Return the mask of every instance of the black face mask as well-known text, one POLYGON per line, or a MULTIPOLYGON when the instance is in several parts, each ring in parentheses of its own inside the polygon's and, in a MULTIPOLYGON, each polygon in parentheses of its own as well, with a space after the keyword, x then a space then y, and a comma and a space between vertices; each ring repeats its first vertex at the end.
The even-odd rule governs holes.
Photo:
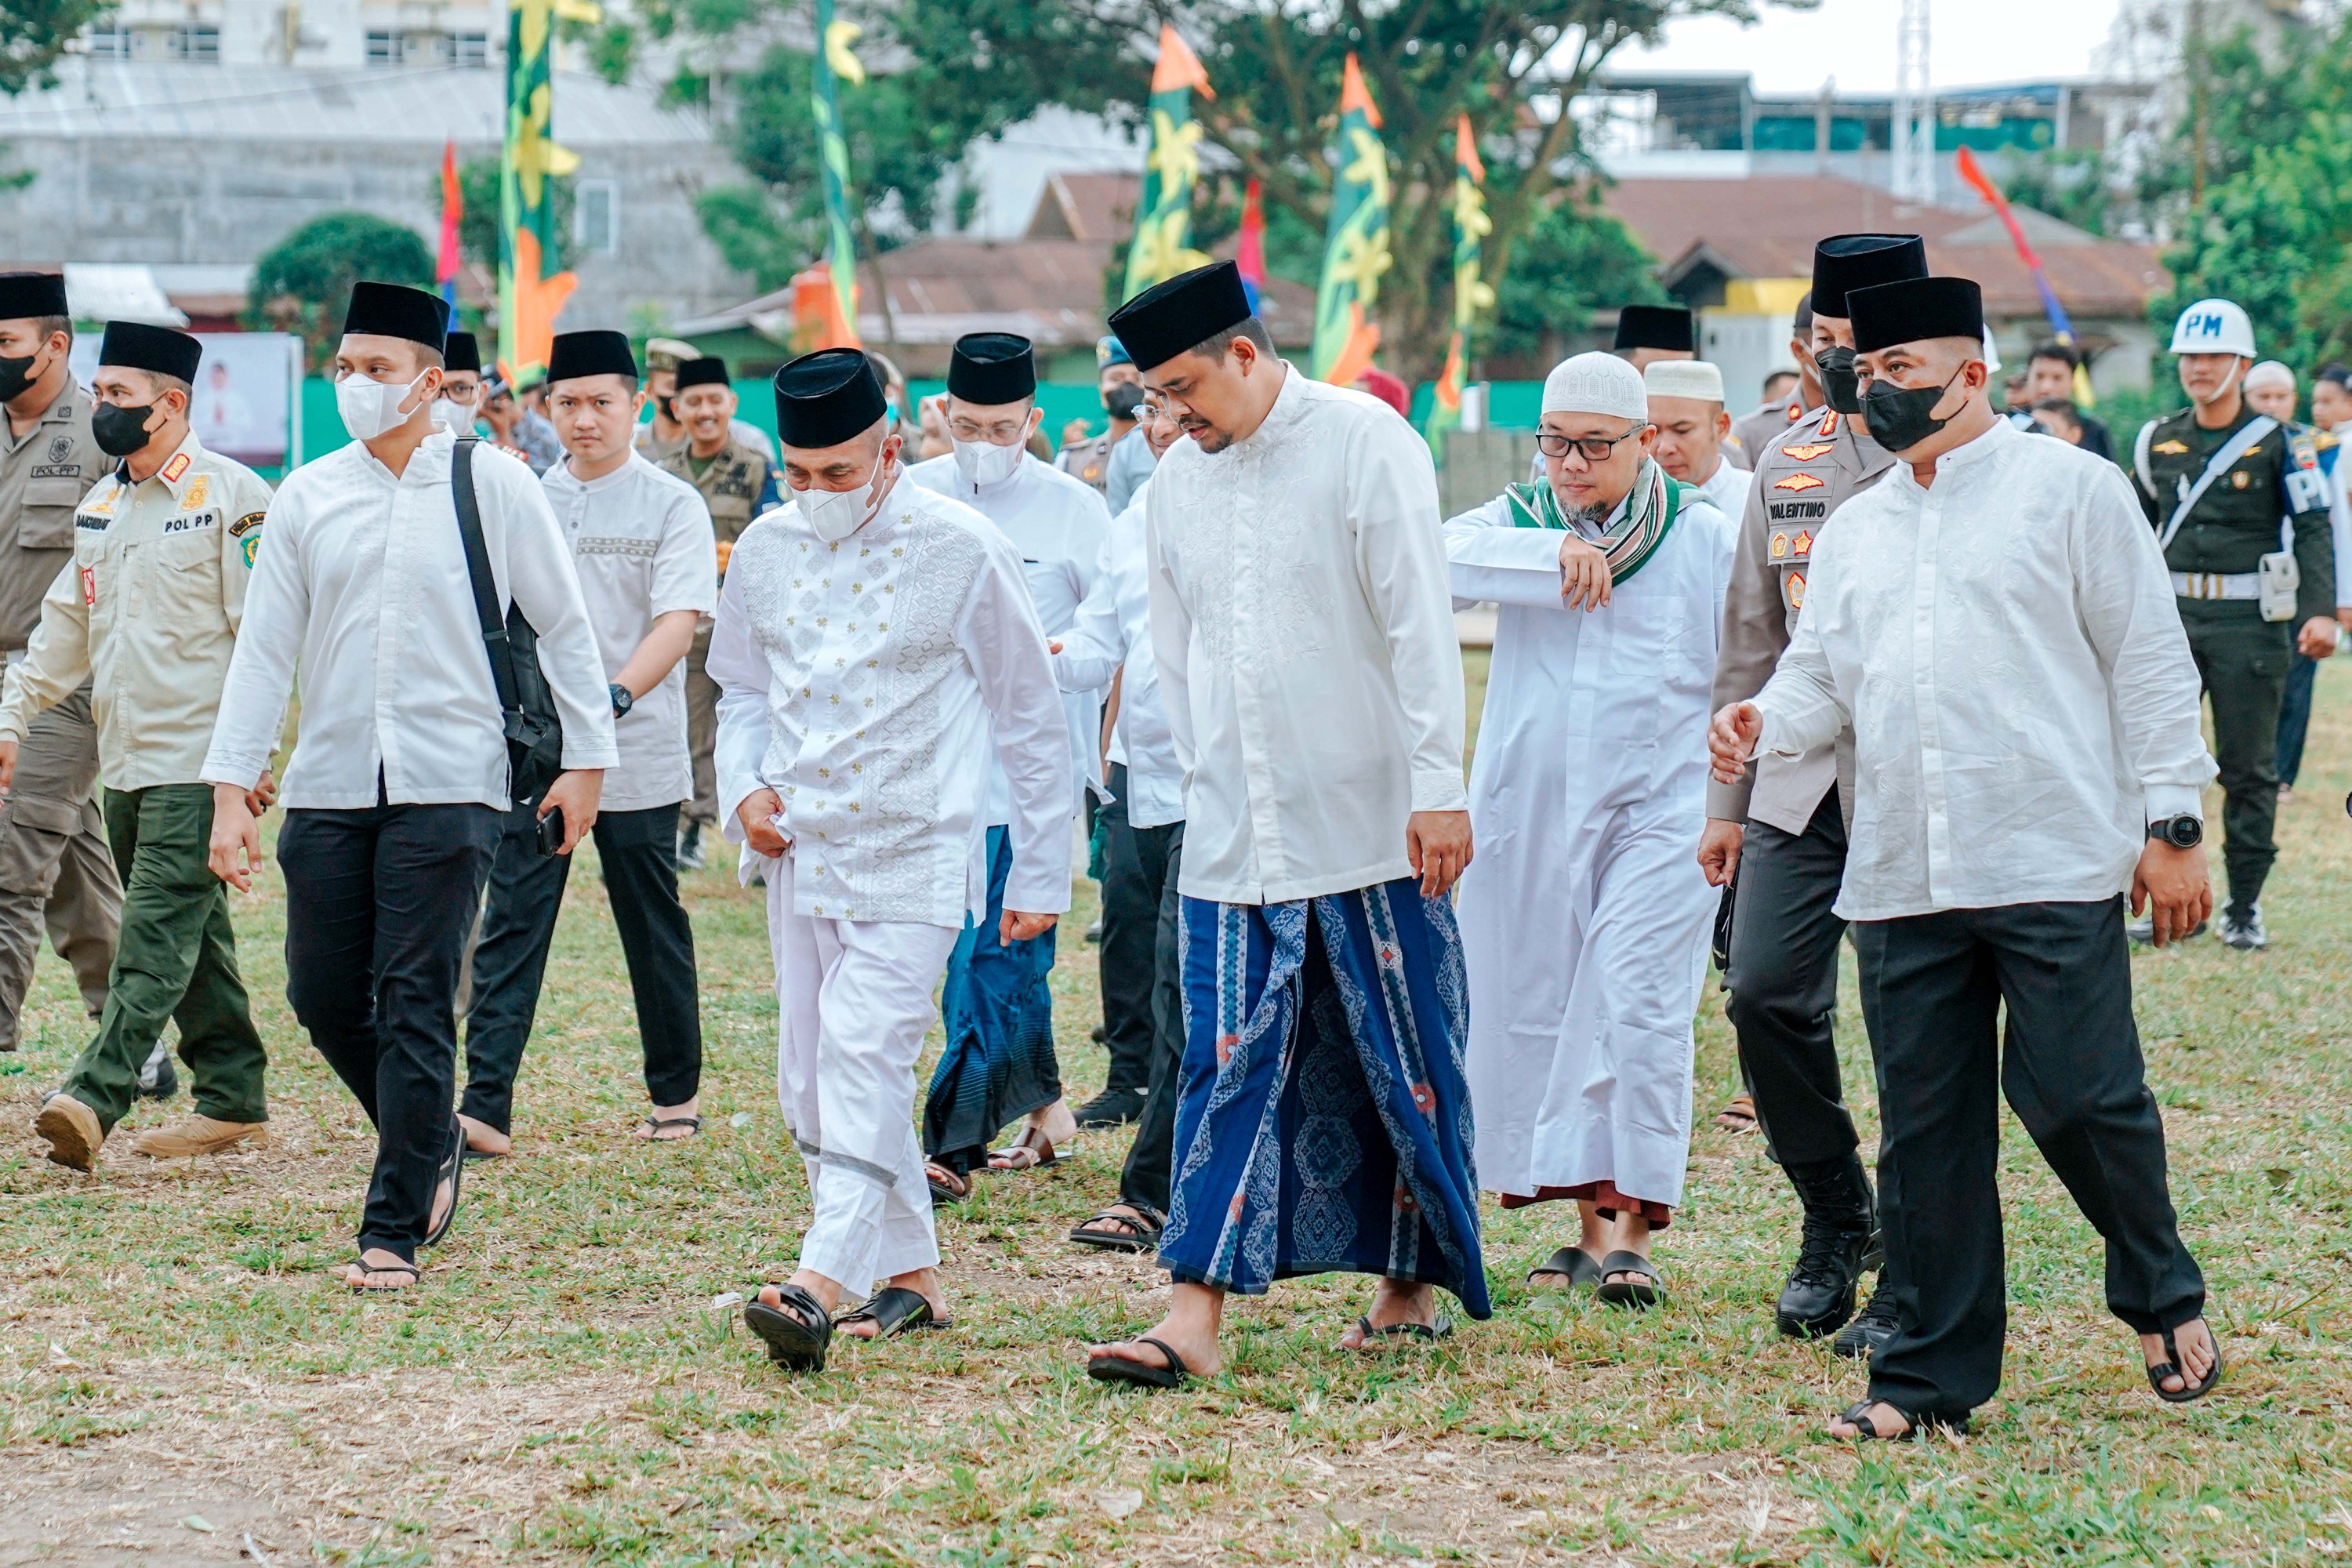
POLYGON ((673 397, 665 396, 656 398, 656 405, 659 412, 663 418, 674 424, 679 423, 675 407, 675 401, 673 397))
POLYGON ((26 391, 36 378, 32 368, 37 354, 16 358, 0 358, 0 402, 12 401, 26 391))
POLYGON ((1854 349, 1833 345, 1816 354, 1814 360, 1827 404, 1832 409, 1847 416, 1860 415, 1864 410, 1858 395, 1854 349))
POLYGON ((1957 371, 1944 384, 1915 388, 1900 387, 1883 380, 1876 380, 1861 400, 1864 423, 1874 440, 1890 452, 1902 453, 1939 433, 1958 413, 1937 418, 1931 412, 1961 372, 1957 371))
POLYGON ((93 409, 91 421, 94 439, 102 451, 110 457, 124 458, 148 445, 150 434, 145 426, 155 410, 153 404, 132 407, 100 402, 93 409))
POLYGON ((1114 418, 1133 421, 1143 401, 1143 390, 1139 384, 1122 381, 1104 394, 1103 400, 1106 409, 1114 418))

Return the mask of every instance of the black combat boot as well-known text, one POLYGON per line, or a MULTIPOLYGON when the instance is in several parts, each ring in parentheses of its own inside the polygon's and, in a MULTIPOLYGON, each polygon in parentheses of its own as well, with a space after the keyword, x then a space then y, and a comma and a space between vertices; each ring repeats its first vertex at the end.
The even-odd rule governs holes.
POLYGON ((1790 1337, 1813 1338, 1835 1333, 1853 1314, 1860 1274, 1879 1263, 1874 1195, 1859 1156, 1851 1153, 1839 1159, 1785 1167, 1805 1209, 1801 1253, 1780 1295, 1776 1310, 1779 1330, 1790 1337))
POLYGON ((1847 1359, 1867 1359, 1894 1337, 1899 1326, 1891 1291, 1883 1274, 1877 1287, 1861 1312, 1838 1333, 1832 1347, 1834 1354, 1847 1359))

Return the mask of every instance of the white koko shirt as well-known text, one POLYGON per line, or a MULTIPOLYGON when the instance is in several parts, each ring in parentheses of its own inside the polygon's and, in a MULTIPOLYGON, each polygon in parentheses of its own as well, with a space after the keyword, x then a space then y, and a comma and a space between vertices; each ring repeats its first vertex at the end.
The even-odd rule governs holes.
POLYGON ((1104 544, 1095 586, 1083 604, 1055 662, 1056 677, 1066 689, 1090 692, 1107 687, 1114 672, 1121 672, 1119 702, 1108 756, 1125 765, 1129 822, 1137 828, 1161 826, 1183 819, 1182 771, 1159 691, 1150 626, 1150 581, 1146 563, 1144 504, 1150 480, 1147 476, 1129 507, 1113 521, 1104 544))
POLYGON ((1146 495, 1152 628, 1160 694, 1185 773, 1186 845, 1180 888, 1188 896, 1236 905, 1281 902, 1364 888, 1409 875, 1406 820, 1412 811, 1467 809, 1462 763, 1465 705, 1434 473, 1427 445, 1391 408, 1368 395, 1312 381, 1286 363, 1273 361, 1286 381, 1259 429, 1213 457, 1186 437, 1165 452, 1146 495))
POLYGON ((706 668, 721 689, 715 763, 725 837, 744 841, 739 808, 759 788, 774 789, 783 804, 780 829, 793 846, 795 913, 819 919, 961 925, 987 908, 984 807, 992 755, 1001 763, 1013 799, 1005 908, 1034 913, 1060 912, 1070 906, 1069 749, 1060 698, 1017 553, 994 527, 971 510, 899 478, 873 520, 844 540, 826 542, 807 524, 795 502, 763 514, 731 552, 706 668))
POLYGON ((1816 542, 1803 617, 1775 673, 1755 700, 1764 718, 1759 750, 1796 754, 1832 740, 1850 718, 1855 731, 1855 807, 1837 914, 1850 921, 1885 920, 1948 909, 2104 900, 2128 889, 2150 820, 2201 814, 2200 788, 2216 774, 2200 729, 2200 684, 2156 539, 2122 469, 2072 445, 2000 424, 1941 458, 1928 489, 1899 458, 1883 481, 1845 502, 1816 542))
MULTIPOLYGON (((270 760, 299 666, 302 704, 296 748, 282 782, 286 807, 359 810, 377 804, 379 768, 388 803, 509 805, 508 749, 449 485, 453 437, 437 430, 422 444, 397 478, 357 441, 293 471, 274 494, 202 780, 250 788, 270 760)), ((560 711, 566 769, 610 769, 617 760, 608 689, 568 547, 538 479, 523 463, 483 443, 472 463, 487 553, 500 600, 518 605, 538 633, 538 655, 560 711)))
MULTIPOLYGON (((976 486, 964 478, 951 453, 911 466, 905 475, 917 485, 973 508, 997 527, 1017 551, 1040 624, 1048 638, 1059 638, 1072 628, 1079 606, 1094 585, 1101 547, 1111 520, 1102 495, 1086 483, 1026 453, 1012 476, 991 485, 976 486)), ((1072 816, 1083 812, 1085 784, 1100 781, 1099 723, 1102 692, 1072 690, 1064 695, 1065 716, 1071 740, 1073 773, 1072 816)), ((989 826, 1009 822, 1012 804, 1006 781, 1000 773, 991 783, 989 826)))
MULTIPOLYGON (((716 533, 701 492, 633 450, 628 462, 612 473, 586 482, 572 477, 569 457, 550 468, 541 482, 568 541, 607 684, 615 679, 661 615, 693 609, 706 625, 718 601, 716 533)), ((686 659, 682 657, 666 677, 614 722, 620 760, 604 779, 601 810, 640 810, 677 804, 693 795, 685 695, 686 659)))

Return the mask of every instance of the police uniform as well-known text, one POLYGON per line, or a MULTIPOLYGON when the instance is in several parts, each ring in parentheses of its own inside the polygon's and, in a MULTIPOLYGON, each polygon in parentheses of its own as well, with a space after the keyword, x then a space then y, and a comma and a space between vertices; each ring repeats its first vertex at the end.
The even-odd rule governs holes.
POLYGON ((1811 411, 1806 410, 1801 396, 1791 396, 1789 400, 1766 404, 1734 421, 1726 445, 1735 449, 1742 465, 1753 470, 1772 441, 1787 432, 1811 411))
MULTIPOLYGON (((695 487, 709 510, 718 547, 721 579, 731 547, 766 504, 777 503, 775 468, 765 454, 731 437, 729 444, 698 475, 689 449, 681 444, 656 465, 695 487)), ((698 628, 689 652, 686 684, 688 739, 694 794, 683 815, 695 827, 717 823, 718 808, 714 760, 719 689, 705 670, 712 628, 706 625, 698 628)))
POLYGON ((1055 468, 1078 479, 1100 493, 1106 491, 1111 451, 1117 443, 1108 430, 1103 434, 1064 447, 1055 460, 1055 468))
MULTIPOLYGON (((2262 436, 2206 485, 2164 548, 2182 619, 2212 710, 2220 782, 2225 791, 2223 847, 2231 917, 2251 918, 2273 860, 2278 723, 2296 630, 2313 617, 2332 618, 2336 608, 2327 479, 2322 472, 2315 432, 2288 424, 2262 436), (2298 582, 2290 615, 2266 620, 2259 596, 2263 558, 2281 554, 2281 516, 2290 518, 2298 582)), ((2160 535, 2218 452, 2259 415, 2248 405, 2226 428, 2209 431, 2197 424, 2193 408, 2148 424, 2137 443, 2134 466, 2146 511, 2160 535)))
POLYGON ((140 1072, 167 1023, 176 1020, 198 1114, 241 1128, 266 1121, 265 1055, 238 969, 226 887, 208 868, 214 789, 200 779, 272 492, 244 465, 205 450, 192 432, 150 479, 134 482, 121 468, 100 479, 74 511, 71 563, 53 577, 27 656, 9 670, 0 705, 0 739, 21 741, 39 728, 39 715, 70 700, 89 703, 106 782, 104 816, 115 862, 127 869, 128 894, 121 907, 120 960, 98 1034, 67 1077, 63 1091, 96 1114, 102 1134, 130 1110, 140 1072))
MULTIPOLYGON (((32 721, 24 739, 12 787, 0 807, 0 1051, 16 1048, 21 1010, 45 927, 56 950, 73 967, 85 1005, 93 1019, 104 1009, 122 898, 94 794, 100 762, 88 689, 74 691, 32 721)), ((40 618, 43 597, 74 554, 76 505, 112 466, 91 437, 91 398, 71 381, 23 437, 0 418, 0 647, 11 662, 21 657, 40 618)))

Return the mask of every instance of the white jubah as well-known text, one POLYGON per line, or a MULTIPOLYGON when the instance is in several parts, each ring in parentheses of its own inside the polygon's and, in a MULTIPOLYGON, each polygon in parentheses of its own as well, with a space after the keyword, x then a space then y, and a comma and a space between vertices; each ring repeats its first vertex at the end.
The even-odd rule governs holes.
MULTIPOLYGON (((1486 599, 1498 604, 1496 642, 1469 789, 1477 857, 1462 879, 1458 906, 1471 995, 1467 1075, 1475 1110, 1479 1184, 1511 1198, 1566 1197, 1606 1183, 1626 1200, 1672 1208, 1681 1201, 1690 1131, 1693 1028, 1716 899, 1694 859, 1704 820, 1708 706, 1721 605, 1731 563, 1733 531, 1697 488, 1681 487, 1674 525, 1600 610, 1562 605, 1559 531, 1513 524, 1513 503, 1502 497, 1444 525, 1456 606, 1486 599)), ((1591 540, 1619 525, 1622 503, 1591 540)), ((1655 466, 1645 462, 1634 493, 1650 482, 1655 466)))

